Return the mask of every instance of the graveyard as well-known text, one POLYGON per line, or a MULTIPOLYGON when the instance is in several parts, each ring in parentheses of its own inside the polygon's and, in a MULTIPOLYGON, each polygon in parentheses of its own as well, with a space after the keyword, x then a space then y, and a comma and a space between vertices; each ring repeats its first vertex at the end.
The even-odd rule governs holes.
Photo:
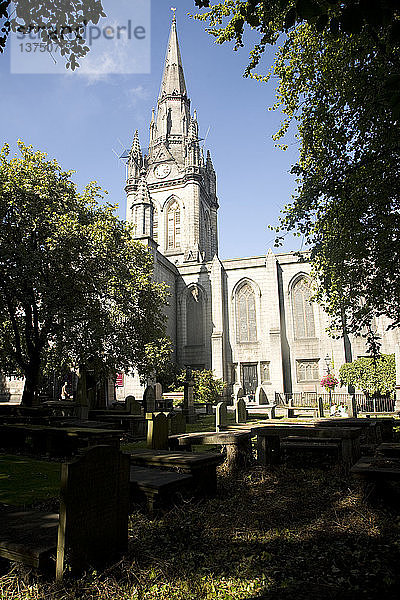
POLYGON ((400 485, 400 421, 395 413, 366 415, 355 401, 352 417, 328 417, 321 397, 316 400, 314 411, 297 409, 292 416, 293 400, 286 406, 259 406, 255 412, 239 390, 231 406, 222 401, 210 406, 194 403, 191 379, 186 380, 183 393, 163 395, 161 385, 146 388, 143 404, 128 396, 125 404, 87 412, 86 419, 60 414, 61 406, 25 410, 21 406, 1 408, 2 445, 0 475, 3 484, 0 499, 0 582, 2 598, 24 600, 47 598, 184 599, 317 598, 396 598, 399 594, 397 566, 400 555, 400 485))

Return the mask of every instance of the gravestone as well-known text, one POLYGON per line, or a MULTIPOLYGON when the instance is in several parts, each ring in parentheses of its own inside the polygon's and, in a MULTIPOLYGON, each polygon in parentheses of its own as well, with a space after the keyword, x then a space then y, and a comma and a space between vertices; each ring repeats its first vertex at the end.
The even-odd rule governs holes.
POLYGON ((86 566, 101 566, 107 561, 114 558, 128 546, 129 474, 129 457, 115 448, 108 446, 97 446, 91 448, 73 462, 61 464, 60 517, 58 532, 56 573, 57 580, 62 578, 65 558, 73 571, 79 571, 86 566))
POLYGON ((181 413, 170 413, 168 419, 170 434, 175 435, 183 433, 186 433, 186 421, 185 416, 181 413))
POLYGON ((235 419, 236 423, 246 423, 247 421, 247 415, 246 404, 243 398, 239 398, 235 403, 234 407, 235 409, 235 419))
POLYGON ((167 416, 163 413, 146 413, 147 427, 147 447, 153 449, 168 449, 168 423, 167 416))
POLYGON ((256 404, 261 405, 268 404, 268 398, 263 387, 258 385, 255 396, 256 404))
POLYGON ((156 409, 156 399, 155 392, 153 386, 147 386, 143 395, 143 399, 144 413, 145 414, 154 412, 156 409))
POLYGON ((75 408, 77 418, 81 420, 88 420, 89 406, 87 392, 86 375, 86 371, 84 368, 80 368, 78 374, 77 388, 76 395, 76 410, 75 408))
POLYGON ((164 402, 163 397, 162 386, 161 384, 157 382, 154 387, 155 399, 155 405, 157 410, 160 410, 164 408, 164 402))
POLYGON ((126 408, 128 413, 132 415, 141 415, 141 407, 139 403, 138 403, 133 395, 128 395, 125 399, 126 408))
POLYGON ((194 382, 192 379, 189 379, 184 382, 184 396, 183 407, 182 412, 186 419, 186 423, 193 423, 196 421, 196 417, 195 413, 194 404, 193 390, 194 382))
POLYGON ((239 399, 244 397, 245 396, 244 391, 242 387, 239 387, 235 394, 234 401, 235 402, 239 399))
POLYGON ((357 403, 354 395, 351 395, 348 404, 348 413, 349 417, 351 417, 356 418, 358 413, 357 408, 357 403))
POLYGON ((216 432, 220 432, 223 428, 223 427, 227 425, 227 410, 226 403, 224 402, 219 402, 216 407, 216 432))

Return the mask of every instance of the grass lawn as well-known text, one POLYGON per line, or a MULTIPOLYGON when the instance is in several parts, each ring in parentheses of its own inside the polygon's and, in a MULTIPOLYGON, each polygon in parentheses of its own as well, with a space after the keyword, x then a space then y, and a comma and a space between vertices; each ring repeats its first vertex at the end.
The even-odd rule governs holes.
POLYGON ((28 506, 34 502, 44 500, 59 495, 60 479, 60 463, 36 460, 24 456, 8 455, 0 455, 0 504, 19 506, 28 506))

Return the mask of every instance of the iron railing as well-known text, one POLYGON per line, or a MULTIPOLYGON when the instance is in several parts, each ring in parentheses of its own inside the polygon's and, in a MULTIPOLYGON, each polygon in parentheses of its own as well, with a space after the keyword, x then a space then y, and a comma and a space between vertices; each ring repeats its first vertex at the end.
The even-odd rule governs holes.
POLYGON ((284 407, 289 405, 289 399, 292 407, 317 407, 318 403, 318 398, 322 398, 324 407, 329 408, 331 404, 349 406, 353 397, 356 404, 357 412, 364 413, 391 413, 395 411, 395 399, 387 396, 378 396, 370 397, 362 393, 351 394, 345 393, 325 393, 319 394, 315 392, 294 392, 290 393, 276 393, 276 402, 278 406, 284 407))

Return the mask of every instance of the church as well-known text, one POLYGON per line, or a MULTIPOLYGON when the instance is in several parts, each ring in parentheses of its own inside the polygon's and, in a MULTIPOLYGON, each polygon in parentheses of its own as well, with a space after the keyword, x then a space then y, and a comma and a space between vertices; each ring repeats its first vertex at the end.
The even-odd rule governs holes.
MULTIPOLYGON (((196 112, 191 112, 174 16, 172 21, 157 107, 151 116, 148 151, 143 154, 137 130, 127 157, 126 206, 126 220, 134 225, 136 239, 147 245, 154 257, 154 278, 168 284, 170 296, 166 311, 168 319, 168 333, 173 343, 176 362, 181 366, 190 366, 194 369, 212 369, 215 376, 226 381, 229 395, 241 386, 246 393, 254 393, 261 385, 269 400, 273 400, 276 393, 307 392, 321 392, 320 379, 329 369, 337 374, 341 365, 366 354, 364 337, 333 340, 326 332, 328 321, 326 314, 317 304, 310 302, 309 265, 306 253, 274 253, 270 248, 266 255, 222 261, 218 255, 218 213, 217 178, 210 151, 204 156, 199 137, 199 127, 196 112)), ((395 352, 396 332, 386 330, 387 323, 381 317, 374 323, 382 341, 382 353, 395 352)), ((143 390, 137 377, 126 376, 119 383, 116 397, 123 398, 130 393, 141 399, 143 390)))

